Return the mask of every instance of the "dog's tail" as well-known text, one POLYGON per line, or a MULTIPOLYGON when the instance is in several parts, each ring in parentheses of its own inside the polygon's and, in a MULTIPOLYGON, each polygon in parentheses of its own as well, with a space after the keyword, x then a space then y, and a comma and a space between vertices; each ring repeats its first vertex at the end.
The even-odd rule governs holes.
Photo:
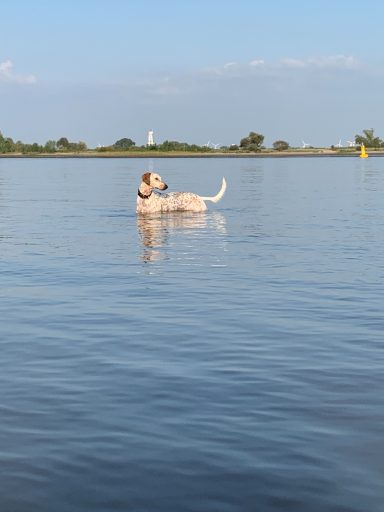
POLYGON ((216 203, 223 197, 226 190, 227 184, 225 179, 223 176, 221 188, 219 192, 214 196, 210 197, 200 197, 205 201, 211 201, 215 203, 216 203))

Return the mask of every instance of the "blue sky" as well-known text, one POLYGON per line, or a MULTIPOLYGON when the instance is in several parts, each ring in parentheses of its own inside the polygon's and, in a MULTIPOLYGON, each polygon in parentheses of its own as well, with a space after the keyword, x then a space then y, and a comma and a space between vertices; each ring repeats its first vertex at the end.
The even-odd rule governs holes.
POLYGON ((138 145, 145 144, 147 131, 153 128, 156 141, 175 140, 203 144, 209 141, 224 144, 236 143, 251 130, 264 134, 267 147, 280 138, 300 147, 303 140, 316 146, 327 146, 351 139, 365 128, 374 128, 376 135, 384 138, 384 60, 383 31, 384 7, 380 0, 367 0, 363 3, 352 0, 289 1, 285 0, 189 0, 67 0, 63 2, 40 0, 2 0, 0 24, 0 64, 1 132, 17 141, 43 143, 65 136, 72 141, 85 141, 89 147, 111 144, 123 137, 131 137, 138 145))

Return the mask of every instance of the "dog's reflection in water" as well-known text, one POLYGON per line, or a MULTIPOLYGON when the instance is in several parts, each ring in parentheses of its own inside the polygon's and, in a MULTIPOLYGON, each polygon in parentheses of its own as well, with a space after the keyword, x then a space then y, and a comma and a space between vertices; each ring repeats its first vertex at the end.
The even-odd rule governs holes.
POLYGON ((198 213, 188 212, 170 212, 165 214, 142 215, 138 215, 137 220, 138 231, 142 246, 142 250, 141 259, 146 262, 169 259, 170 255, 168 250, 172 245, 177 253, 178 251, 177 245, 179 242, 182 246, 183 253, 188 252, 187 248, 195 247, 199 242, 200 236, 207 232, 211 239, 209 243, 214 243, 215 235, 219 237, 226 233, 226 224, 225 217, 221 214, 217 212, 210 213, 202 212, 198 213))

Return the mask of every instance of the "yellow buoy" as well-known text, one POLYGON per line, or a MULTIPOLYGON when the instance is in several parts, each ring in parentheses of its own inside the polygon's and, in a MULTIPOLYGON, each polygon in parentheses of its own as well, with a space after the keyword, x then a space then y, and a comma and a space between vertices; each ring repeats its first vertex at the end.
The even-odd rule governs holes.
POLYGON ((367 158, 368 156, 368 154, 366 152, 365 145, 363 144, 361 144, 361 151, 359 156, 361 157, 359 158, 367 158))

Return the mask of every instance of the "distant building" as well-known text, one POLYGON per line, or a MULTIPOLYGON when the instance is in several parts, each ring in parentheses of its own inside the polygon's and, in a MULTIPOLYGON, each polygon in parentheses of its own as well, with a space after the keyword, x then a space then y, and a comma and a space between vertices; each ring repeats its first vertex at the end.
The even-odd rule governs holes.
POLYGON ((153 146, 155 144, 154 141, 153 134, 153 130, 149 130, 148 132, 147 141, 147 146, 153 146))

